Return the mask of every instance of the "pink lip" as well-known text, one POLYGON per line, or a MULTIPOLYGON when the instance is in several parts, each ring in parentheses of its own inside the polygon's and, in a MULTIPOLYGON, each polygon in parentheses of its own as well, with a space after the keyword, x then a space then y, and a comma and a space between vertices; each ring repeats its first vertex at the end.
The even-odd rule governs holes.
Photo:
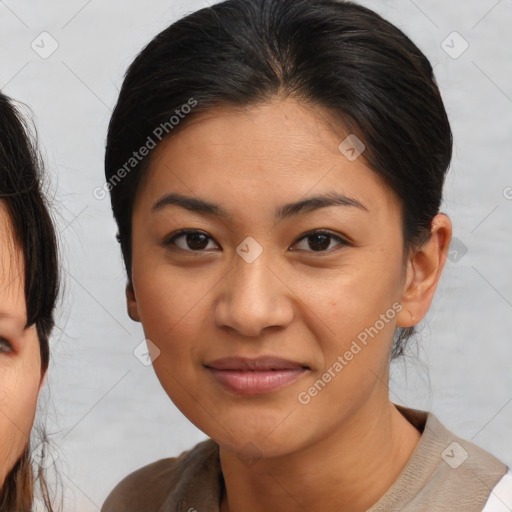
POLYGON ((300 363, 273 357, 264 357, 253 359, 234 357, 215 360, 204 365, 218 381, 232 392, 243 395, 262 394, 278 390, 295 381, 309 369, 300 363))

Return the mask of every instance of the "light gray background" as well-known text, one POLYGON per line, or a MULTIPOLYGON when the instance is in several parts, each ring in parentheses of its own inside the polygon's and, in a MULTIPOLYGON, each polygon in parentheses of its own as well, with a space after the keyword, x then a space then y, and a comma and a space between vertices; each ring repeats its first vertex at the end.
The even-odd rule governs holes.
MULTIPOLYGON (((127 319, 124 301, 125 278, 108 201, 94 199, 92 189, 103 184, 103 162, 106 127, 126 68, 141 48, 157 33, 184 14, 207 5, 204 0, 151 2, 82 0, 53 1, 0 0, 0 89, 31 106, 51 181, 62 244, 65 289, 52 344, 53 356, 48 384, 39 404, 46 414, 62 479, 65 511, 97 511, 111 488, 128 472, 157 459, 177 454, 206 437, 183 417, 163 392, 151 367, 145 367, 131 353, 144 338, 141 327, 127 319), (58 44, 58 49, 45 60, 31 47, 33 41, 48 50, 52 42, 40 32, 47 31, 58 44)), ((449 429, 476 443, 512 466, 512 373, 511 369, 512 291, 511 262, 512 250, 512 142, 512 1, 474 0, 461 2, 437 0, 361 1, 403 29, 432 60, 455 137, 454 159, 446 185, 444 211, 451 216, 459 243, 446 267, 436 299, 421 332, 418 358, 392 365, 392 401, 434 412, 449 429), (470 46, 455 60, 442 49, 444 39, 454 53, 463 48, 452 32, 457 30, 470 46)))

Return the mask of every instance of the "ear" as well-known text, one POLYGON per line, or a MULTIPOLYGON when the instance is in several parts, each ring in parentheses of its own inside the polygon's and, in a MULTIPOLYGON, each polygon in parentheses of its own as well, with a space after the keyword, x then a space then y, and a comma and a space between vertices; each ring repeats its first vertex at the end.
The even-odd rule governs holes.
POLYGON ((132 281, 129 281, 126 287, 127 311, 130 318, 134 321, 140 322, 140 317, 139 315, 137 301, 132 281))
POLYGON ((430 237, 421 247, 412 251, 408 259, 401 302, 403 308, 397 316, 397 327, 411 327, 419 323, 424 317, 429 309, 443 269, 445 264, 452 236, 452 225, 450 219, 444 214, 440 213, 432 220, 430 237))

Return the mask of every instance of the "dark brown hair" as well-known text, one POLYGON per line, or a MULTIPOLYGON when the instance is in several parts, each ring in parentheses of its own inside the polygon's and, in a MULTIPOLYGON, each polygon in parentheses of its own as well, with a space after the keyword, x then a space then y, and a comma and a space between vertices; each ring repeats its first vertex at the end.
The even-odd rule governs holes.
MULTIPOLYGON (((400 199, 403 211, 404 249, 417 246, 429 236, 432 218, 439 212, 445 176, 452 156, 452 134, 441 96, 428 59, 403 32, 371 10, 349 1, 335 0, 228 0, 190 14, 173 24, 156 36, 140 53, 128 69, 109 125, 105 159, 105 173, 113 211, 119 230, 118 236, 128 276, 131 280, 131 229, 133 205, 139 185, 149 166, 150 158, 145 157, 128 169, 125 163, 133 161, 133 152, 144 146, 159 126, 167 126, 167 137, 184 128, 191 119, 220 105, 243 107, 269 101, 273 96, 292 97, 329 114, 366 145, 364 156, 370 168, 383 178, 400 199), (175 126, 170 126, 169 119, 193 98, 198 106, 175 126)), ((402 355, 405 342, 414 329, 398 329, 391 357, 402 355)))
MULTIPOLYGON (((54 325, 53 314, 59 287, 59 278, 57 262, 57 241, 47 202, 42 192, 42 164, 36 148, 37 146, 23 117, 8 97, 0 92, 0 201, 5 205, 12 225, 15 243, 22 251, 24 260, 25 294, 27 313, 27 328, 35 324, 38 336, 41 356, 42 370, 47 370, 49 362, 49 336, 54 325)), ((34 488, 34 476, 29 442, 26 449, 7 476, 0 492, 0 511, 19 512, 29 512, 32 508, 34 488)), ((47 510, 51 511, 52 507, 48 498, 47 486, 40 466, 37 470, 37 476, 47 510)))

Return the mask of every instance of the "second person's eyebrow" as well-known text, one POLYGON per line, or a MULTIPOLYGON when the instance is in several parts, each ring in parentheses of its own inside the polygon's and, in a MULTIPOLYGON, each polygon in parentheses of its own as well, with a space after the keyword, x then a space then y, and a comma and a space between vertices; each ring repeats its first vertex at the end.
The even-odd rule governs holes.
MULTIPOLYGON (((313 196, 279 206, 274 213, 275 219, 282 220, 300 214, 305 214, 323 208, 333 206, 343 206, 354 207, 365 211, 369 211, 367 207, 357 200, 337 192, 328 192, 319 195, 313 196)), ((233 214, 220 205, 203 199, 173 192, 164 195, 153 204, 152 211, 155 212, 161 210, 167 206, 174 205, 192 211, 229 219, 233 219, 233 214)))

